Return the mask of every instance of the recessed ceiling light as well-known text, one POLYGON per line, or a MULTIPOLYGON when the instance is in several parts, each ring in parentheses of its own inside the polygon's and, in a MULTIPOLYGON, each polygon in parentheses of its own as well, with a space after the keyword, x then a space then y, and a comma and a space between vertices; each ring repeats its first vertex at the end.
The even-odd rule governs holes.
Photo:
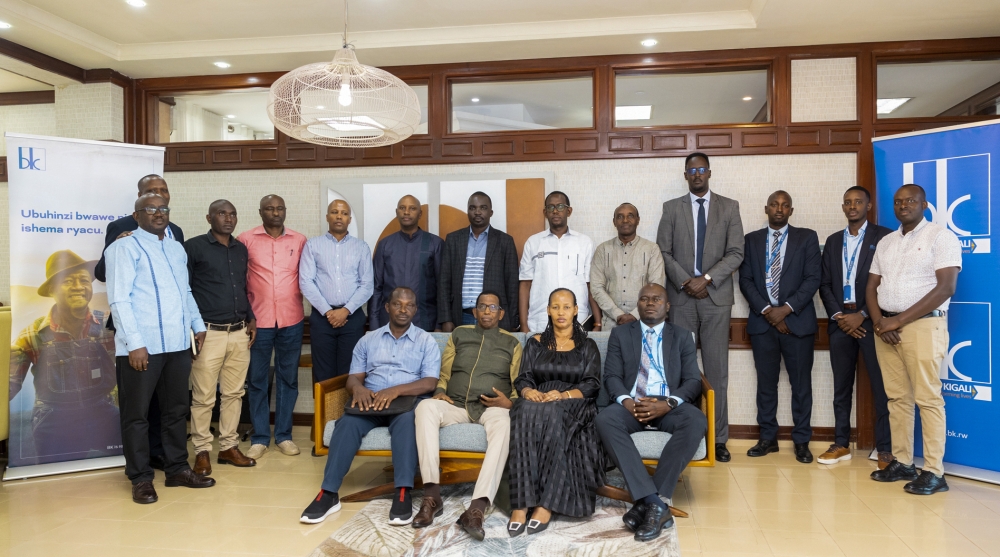
POLYGON ((231 64, 224 62, 219 61, 221 62, 215 62, 214 65, 219 68, 223 69, 230 68, 231 64))
POLYGON ((651 108, 650 104, 645 106, 617 106, 615 109, 615 120, 649 120, 651 116, 651 108))
POLYGON ((233 119, 237 116, 230 114, 225 117, 229 119, 233 119))
POLYGON ((126 3, 134 7, 144 7, 148 4, 143 0, 126 0, 126 3))
POLYGON ((475 103, 480 102, 480 99, 477 97, 473 97, 475 98, 471 98, 471 102, 475 103))
POLYGON ((888 98, 886 99, 877 99, 877 114, 889 114, 913 98, 888 98))
POLYGON ((650 47, 655 46, 659 42, 655 39, 646 39, 642 41, 641 40, 641 45, 646 47, 650 47))
POLYGON ((752 100, 752 97, 750 96, 745 96, 741 99, 744 101, 748 101, 752 100))
POLYGON ((12 25, 6 22, 2 21, 0 21, 0 29, 8 29, 12 27, 12 25))

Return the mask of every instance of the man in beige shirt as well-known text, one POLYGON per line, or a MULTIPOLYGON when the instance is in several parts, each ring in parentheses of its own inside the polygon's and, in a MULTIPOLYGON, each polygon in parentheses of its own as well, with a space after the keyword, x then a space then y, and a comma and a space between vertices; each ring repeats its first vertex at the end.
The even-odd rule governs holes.
POLYGON ((894 459, 886 468, 872 472, 871 478, 881 482, 910 481, 903 487, 907 493, 925 495, 949 490, 942 473, 946 438, 945 404, 941 392, 940 368, 948 350, 949 340, 947 313, 962 264, 962 247, 954 233, 924 218, 927 203, 924 188, 910 183, 901 187, 894 195, 894 214, 902 226, 879 243, 871 266, 866 295, 868 309, 877 336, 876 353, 883 376, 888 402, 890 427, 894 459), (915 421, 914 405, 919 408, 922 427, 924 466, 919 476, 913 462, 913 440, 915 421))
POLYGON ((591 294, 601 309, 603 316, 603 331, 610 331, 613 327, 635 321, 639 318, 636 303, 639 291, 643 286, 653 283, 661 286, 665 284, 665 275, 663 258, 658 245, 638 236, 636 232, 640 219, 638 209, 630 203, 623 203, 614 211, 613 224, 618 232, 618 236, 599 245, 595 252, 591 266, 590 277, 591 294))

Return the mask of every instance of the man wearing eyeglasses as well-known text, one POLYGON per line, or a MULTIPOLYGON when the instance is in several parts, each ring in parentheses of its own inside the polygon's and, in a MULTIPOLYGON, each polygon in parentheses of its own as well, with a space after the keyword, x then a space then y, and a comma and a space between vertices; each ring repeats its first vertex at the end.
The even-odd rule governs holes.
POLYGON ((154 503, 159 499, 152 485, 154 473, 150 466, 147 416, 152 398, 158 397, 162 414, 162 430, 165 459, 166 487, 213 487, 215 480, 194 473, 188 465, 186 416, 188 409, 188 384, 192 361, 191 344, 192 334, 199 352, 205 340, 206 329, 189 285, 187 257, 182 245, 166 236, 169 219, 169 208, 165 199, 157 194, 146 194, 136 201, 133 216, 140 227, 131 235, 117 240, 106 250, 107 266, 108 301, 117 326, 115 341, 123 445, 127 475, 133 484, 132 495, 134 502, 142 504, 154 503))
POLYGON ((304 325, 302 294, 299 285, 299 265, 302 252, 307 240, 305 236, 285 226, 286 208, 283 198, 272 194, 261 198, 259 210, 262 225, 239 234, 239 241, 246 245, 249 255, 247 287, 251 308, 256 319, 257 331, 256 339, 250 348, 249 386, 248 393, 253 430, 248 457, 258 459, 267 452, 271 437, 269 388, 271 361, 274 354, 275 400, 274 441, 279 451, 290 457, 301 453, 292 439, 292 415, 298 393, 298 366, 301 353, 304 325))
POLYGON ((695 333, 701 346, 705 375, 715 391, 716 457, 719 462, 729 462, 732 456, 726 447, 729 433, 727 394, 728 390, 729 336, 730 318, 735 296, 732 276, 744 259, 744 235, 738 202, 710 190, 709 181, 712 175, 708 155, 695 152, 686 157, 684 175, 690 193, 664 203, 662 217, 658 227, 657 242, 662 253, 666 273, 671 322, 695 333))
POLYGON ((506 312, 500 305, 500 293, 485 290, 478 297, 473 311, 477 324, 455 327, 442 356, 440 375, 433 398, 420 402, 415 413, 416 438, 421 474, 424 484, 424 497, 419 511, 412 524, 415 529, 431 526, 435 517, 443 513, 443 503, 440 493, 439 431, 441 427, 463 423, 479 423, 486 429, 487 449, 482 468, 477 479, 470 506, 460 517, 459 524, 472 536, 481 541, 484 537, 484 513, 495 497, 508 456, 510 428, 509 411, 516 394, 512 386, 519 372, 522 348, 517 338, 498 327, 506 312))
POLYGON ((590 269, 594 251, 594 242, 587 236, 569 228, 568 221, 573 211, 568 196, 560 191, 554 191, 546 197, 543 212, 549 226, 548 230, 532 235, 525 243, 520 263, 519 316, 522 333, 545 331, 548 321, 547 309, 549 296, 556 288, 567 288, 573 291, 577 299, 579 312, 577 318, 585 330, 601 331, 601 310, 590 294, 590 269))

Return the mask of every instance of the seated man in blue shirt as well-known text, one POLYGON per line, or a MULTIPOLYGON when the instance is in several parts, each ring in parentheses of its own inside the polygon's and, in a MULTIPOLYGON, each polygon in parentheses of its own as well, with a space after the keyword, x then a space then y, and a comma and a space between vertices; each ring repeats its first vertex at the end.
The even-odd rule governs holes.
MULTIPOLYGON (((380 411, 386 409, 395 398, 403 396, 425 396, 434 391, 439 376, 441 360, 440 350, 430 334, 411 324, 417 310, 416 294, 408 287, 399 287, 393 290, 385 306, 389 319, 388 324, 368 333, 355 346, 346 388, 352 397, 351 408, 380 411)), ((380 416, 345 414, 337 421, 332 437, 321 491, 301 515, 300 521, 304 523, 318 523, 341 509, 338 492, 365 435, 374 428, 388 426, 390 435, 396 492, 390 512, 389 524, 406 525, 412 521, 411 491, 418 463, 414 419, 415 404, 403 413, 380 416)))
POLYGON ((701 373, 698 367, 695 344, 692 333, 686 329, 665 322, 669 306, 665 289, 657 284, 649 284, 640 289, 637 307, 641 319, 613 329, 609 339, 604 371, 604 384, 613 402, 601 412, 596 421, 603 445, 622 473, 635 504, 622 518, 636 541, 649 541, 658 537, 661 531, 673 525, 671 512, 659 497, 670 498, 681 474, 697 450, 707 430, 707 419, 697 405, 702 390, 701 373), (672 435, 660 454, 655 473, 651 478, 630 435, 650 427, 672 435))
POLYGON ((166 235, 169 218, 169 208, 164 197, 151 193, 138 197, 133 215, 139 227, 132 235, 118 239, 105 251, 108 299, 116 327, 115 344, 121 426, 126 472, 133 485, 133 501, 143 505, 159 500, 152 484, 154 474, 150 461, 148 412, 152 398, 156 396, 160 405, 162 439, 165 456, 166 487, 211 487, 216 481, 193 473, 188 463, 186 415, 189 407, 188 384, 192 361, 191 338, 192 332, 199 349, 204 341, 206 329, 189 286, 186 254, 182 245, 166 235))

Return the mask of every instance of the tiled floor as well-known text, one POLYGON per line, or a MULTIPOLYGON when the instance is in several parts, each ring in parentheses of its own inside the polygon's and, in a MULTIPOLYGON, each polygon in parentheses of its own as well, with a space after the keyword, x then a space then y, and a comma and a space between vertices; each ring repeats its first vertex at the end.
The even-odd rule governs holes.
MULTIPOLYGON (((846 556, 860 555, 945 557, 954 556, 1000 555, 1000 487, 949 477, 951 492, 921 498, 903 493, 901 484, 878 484, 867 477, 875 465, 858 452, 854 460, 831 467, 798 464, 785 444, 780 453, 756 460, 744 456, 751 442, 730 441, 735 460, 712 469, 688 469, 675 495, 675 505, 691 513, 691 518, 677 520, 683 556, 747 555, 846 556)), ((341 512, 318 526, 298 524, 298 515, 317 491, 325 459, 311 457, 306 450, 298 457, 286 457, 273 449, 251 470, 213 464, 218 486, 208 489, 163 488, 161 472, 154 483, 161 498, 157 504, 142 506, 130 502, 130 486, 121 469, 7 483, 0 486, 0 554, 20 557, 159 556, 270 555, 306 556, 364 504, 345 504, 341 512)), ((359 459, 345 481, 344 493, 383 482, 384 459, 359 459)), ((305 449, 309 448, 308 428, 295 428, 296 441, 305 449)), ((826 448, 814 443, 814 454, 826 448)))

